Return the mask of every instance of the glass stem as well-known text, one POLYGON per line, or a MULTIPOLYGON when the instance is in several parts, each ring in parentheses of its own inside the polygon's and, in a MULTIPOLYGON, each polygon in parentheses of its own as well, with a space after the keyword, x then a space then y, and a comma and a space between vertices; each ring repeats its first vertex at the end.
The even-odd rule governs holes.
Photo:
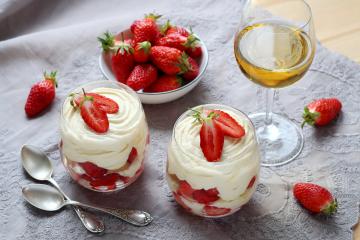
POLYGON ((271 88, 266 88, 266 112, 265 125, 267 125, 267 126, 272 124, 272 111, 273 103, 275 92, 275 90, 271 88))

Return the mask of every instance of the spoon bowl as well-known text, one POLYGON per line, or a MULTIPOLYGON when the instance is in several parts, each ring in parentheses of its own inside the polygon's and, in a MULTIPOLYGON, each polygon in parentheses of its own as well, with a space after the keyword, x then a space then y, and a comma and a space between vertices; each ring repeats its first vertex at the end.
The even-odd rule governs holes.
POLYGON ((54 188, 47 185, 41 184, 31 184, 22 188, 22 193, 25 200, 37 208, 47 211, 56 211, 60 209, 64 206, 65 202, 65 201, 61 193, 54 188))
POLYGON ((53 170, 52 164, 51 163, 46 155, 40 150, 36 147, 29 145, 24 145, 21 150, 22 165, 30 176, 38 180, 49 180, 51 177, 53 170))

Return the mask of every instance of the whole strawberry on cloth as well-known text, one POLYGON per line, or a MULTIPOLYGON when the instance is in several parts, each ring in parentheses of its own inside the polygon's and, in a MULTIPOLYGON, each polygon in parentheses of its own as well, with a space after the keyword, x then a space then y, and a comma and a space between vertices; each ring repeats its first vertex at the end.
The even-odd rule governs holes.
POLYGON ((55 97, 55 89, 57 86, 56 76, 57 72, 53 71, 49 74, 48 75, 45 71, 44 74, 44 79, 41 81, 33 85, 30 91, 25 105, 25 109, 26 115, 30 118, 37 116, 40 113, 48 107, 53 101, 55 97))
POLYGON ((135 63, 133 54, 134 50, 132 46, 132 41, 125 40, 122 34, 122 41, 115 41, 115 36, 108 32, 105 32, 103 37, 98 37, 98 39, 104 52, 110 55, 111 67, 114 74, 117 80, 122 83, 126 83, 127 79, 134 67, 135 63))
POLYGON ((333 197, 331 193, 325 188, 321 186, 311 183, 296 183, 293 188, 293 193, 295 198, 299 201, 302 206, 313 213, 322 213, 326 215, 330 215, 336 212, 338 205, 337 201, 333 197))
POLYGON ((338 99, 334 98, 323 98, 321 99, 315 100, 309 104, 304 108, 303 118, 304 120, 302 124, 302 128, 305 124, 320 126, 323 126, 328 124, 337 117, 341 110, 342 106, 341 102, 338 99))

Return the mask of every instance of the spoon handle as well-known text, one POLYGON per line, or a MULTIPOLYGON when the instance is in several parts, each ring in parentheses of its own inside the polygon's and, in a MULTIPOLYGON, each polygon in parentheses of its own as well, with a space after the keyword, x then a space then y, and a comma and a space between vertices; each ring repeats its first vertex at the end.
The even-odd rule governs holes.
POLYGON ((73 208, 74 210, 77 214, 79 218, 87 230, 93 233, 100 233, 104 231, 105 229, 104 223, 100 220, 94 215, 86 211, 80 207, 74 205, 73 208))
MULTIPOLYGON (((85 211, 85 210, 78 206, 73 205, 73 208, 76 213, 86 229, 91 232, 94 233, 100 233, 104 231, 105 229, 104 223, 94 215, 89 212, 85 211)), ((63 195, 65 199, 69 199, 67 195, 65 194, 57 183, 53 178, 51 178, 47 180, 55 187, 56 187, 59 192, 63 195)))
POLYGON ((73 201, 68 200, 66 203, 68 204, 81 206, 84 207, 91 208, 110 214, 127 222, 136 226, 145 226, 149 224, 153 219, 150 214, 144 211, 138 210, 125 209, 107 208, 97 207, 85 204, 79 202, 73 201))

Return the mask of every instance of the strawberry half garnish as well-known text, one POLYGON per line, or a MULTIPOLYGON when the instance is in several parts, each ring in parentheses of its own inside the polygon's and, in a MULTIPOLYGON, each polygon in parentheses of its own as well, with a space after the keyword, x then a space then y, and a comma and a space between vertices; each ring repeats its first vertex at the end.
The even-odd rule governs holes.
POLYGON ((297 183, 294 185, 293 192, 294 196, 301 204, 305 208, 314 213, 323 213, 327 215, 331 215, 332 213, 336 212, 338 205, 336 199, 334 199, 332 195, 328 190, 321 186, 315 184, 309 183, 297 183))
POLYGON ((89 127, 98 133, 105 133, 109 128, 109 123, 108 118, 106 112, 102 110, 101 106, 90 96, 87 96, 85 92, 84 93, 83 101, 80 104, 80 110, 81 116, 88 127, 89 127))
POLYGON ((224 136, 223 132, 219 126, 215 122, 212 118, 208 118, 203 121, 202 126, 200 132, 200 145, 203 153, 206 158, 209 162, 215 162, 220 161, 220 160, 222 153, 224 141, 224 136))
POLYGON ((219 125, 223 132, 225 136, 227 136, 235 138, 240 138, 244 136, 245 135, 245 131, 243 127, 233 118, 227 113, 220 110, 206 110, 205 112, 209 115, 212 111, 215 115, 214 118, 215 122, 219 125))
POLYGON ((215 118, 215 113, 211 112, 208 114, 204 111, 191 110, 194 112, 193 116, 195 120, 202 124, 200 131, 200 146, 205 157, 209 162, 216 162, 220 160, 222 153, 224 141, 224 134, 222 130, 219 125, 215 123, 214 116, 215 118))
MULTIPOLYGON (((100 106, 102 110, 109 114, 117 113, 119 111, 119 107, 117 103, 113 100, 111 99, 96 93, 86 93, 86 95, 92 97, 94 102, 95 102, 100 106)), ((81 94, 71 94, 70 96, 74 97, 73 98, 71 102, 73 106, 79 107, 84 98, 82 97, 85 95, 81 94)))
POLYGON ((304 110, 303 117, 304 120, 301 126, 303 127, 306 123, 313 126, 315 125, 318 126, 322 126, 326 125, 336 118, 341 110, 342 106, 341 102, 338 99, 334 98, 326 98, 328 99, 322 98, 324 99, 319 99, 312 102, 306 106, 304 110))
POLYGON ((208 216, 220 216, 225 215, 231 212, 231 209, 229 208, 221 208, 213 206, 205 206, 203 209, 203 213, 208 216))

